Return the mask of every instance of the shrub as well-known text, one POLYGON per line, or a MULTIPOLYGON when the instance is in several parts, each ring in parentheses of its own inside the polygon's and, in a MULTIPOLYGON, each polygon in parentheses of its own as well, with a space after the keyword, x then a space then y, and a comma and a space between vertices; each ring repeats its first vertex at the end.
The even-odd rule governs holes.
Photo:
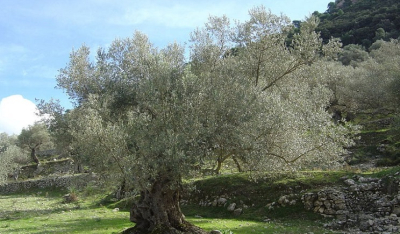
POLYGON ((70 203, 77 202, 78 200, 78 198, 75 192, 71 192, 71 193, 66 194, 62 197, 64 198, 64 203, 70 203))

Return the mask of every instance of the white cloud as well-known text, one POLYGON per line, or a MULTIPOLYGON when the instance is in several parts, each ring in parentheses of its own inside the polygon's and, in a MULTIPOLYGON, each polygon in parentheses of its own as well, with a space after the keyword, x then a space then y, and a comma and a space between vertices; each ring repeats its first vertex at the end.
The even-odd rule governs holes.
POLYGON ((37 121, 41 119, 36 115, 37 109, 36 105, 28 99, 24 99, 22 95, 13 95, 2 99, 0 103, 0 133, 5 132, 8 134, 19 134, 23 128, 33 124, 36 120, 37 121))

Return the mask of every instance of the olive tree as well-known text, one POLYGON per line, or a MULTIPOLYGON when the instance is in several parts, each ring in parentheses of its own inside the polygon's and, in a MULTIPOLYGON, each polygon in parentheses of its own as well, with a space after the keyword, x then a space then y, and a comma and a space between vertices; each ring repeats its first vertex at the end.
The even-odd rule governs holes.
MULTIPOLYGON (((317 131, 329 130, 331 123, 329 113, 325 111, 333 94, 325 86, 330 79, 329 73, 321 74, 320 63, 314 67, 313 63, 319 60, 322 54, 328 55, 338 52, 339 44, 335 40, 324 46, 318 34, 314 32, 318 22, 316 18, 312 17, 302 24, 299 34, 294 34, 290 48, 285 43, 291 24, 286 16, 277 16, 261 7, 250 10, 250 20, 232 27, 227 17, 211 17, 205 28, 197 30, 192 34, 191 64, 193 73, 210 84, 205 92, 207 100, 200 115, 207 124, 206 153, 217 161, 216 171, 220 170, 222 162, 232 157, 235 161, 240 160, 251 170, 258 168, 269 169, 287 167, 301 167, 306 164, 297 161, 314 161, 314 165, 325 166, 316 162, 325 158, 321 157, 310 157, 321 154, 321 148, 328 149, 330 139, 323 140, 320 136, 330 137, 317 131), (249 153, 257 155, 269 156, 267 161, 250 160, 249 153), (282 163, 281 167, 274 163, 270 163, 269 159, 282 163), (313 128, 316 132, 312 134, 306 134, 311 132, 313 128), (235 53, 230 53, 233 46, 235 53), (310 138, 318 136, 319 140, 310 138), (319 116, 314 119, 310 116, 319 116)), ((338 153, 337 149, 329 149, 333 152, 338 153)), ((339 129, 336 125, 333 129, 339 129)))
POLYGON ((351 44, 344 46, 340 56, 339 59, 342 63, 342 64, 347 66, 350 65, 354 67, 357 67, 359 63, 364 61, 368 59, 369 55, 367 51, 362 47, 364 46, 354 44, 351 44))
MULTIPOLYGON (((384 88, 387 93, 385 96, 387 103, 389 103, 391 107, 398 110, 400 102, 400 95, 399 91, 400 85, 400 65, 399 61, 400 57, 400 41, 397 39, 393 39, 388 42, 376 42, 376 44, 382 43, 379 48, 370 52, 371 55, 378 65, 375 71, 368 73, 372 76, 376 76, 376 80, 380 80, 384 81, 384 88)), ((365 68, 369 68, 369 64, 367 64, 365 68)))
POLYGON ((346 77, 343 81, 343 87, 341 92, 349 98, 347 100, 356 111, 360 111, 372 109, 386 109, 395 110, 398 108, 399 100, 399 94, 398 90, 400 82, 400 64, 398 61, 400 57, 400 44, 397 39, 389 42, 378 41, 373 44, 370 49, 370 58, 365 61, 358 63, 357 67, 353 69, 349 68, 342 68, 338 67, 337 71, 342 74, 347 73, 346 77))
POLYGON ((184 177, 189 176, 195 165, 206 160, 220 160, 235 155, 252 170, 262 171, 271 170, 294 170, 309 167, 331 166, 337 164, 344 147, 351 143, 347 126, 334 124, 325 109, 329 103, 332 93, 314 72, 317 68, 311 65, 322 55, 330 52, 334 46, 323 46, 320 39, 311 30, 316 24, 313 18, 309 20, 300 34, 295 35, 292 47, 288 48, 284 43, 288 22, 287 17, 274 15, 261 7, 250 10, 250 20, 233 26, 226 17, 211 17, 204 29, 197 30, 192 34, 190 62, 185 61, 185 49, 177 44, 171 44, 161 50, 152 45, 147 37, 138 31, 131 38, 115 39, 108 49, 99 48, 94 63, 90 58, 90 50, 86 45, 71 53, 70 62, 57 76, 58 87, 63 88, 75 102, 75 108, 69 113, 68 130, 72 138, 71 149, 79 152, 78 157, 86 160, 95 170, 123 178, 140 191, 140 198, 131 209, 130 220, 137 224, 130 233, 206 233, 185 220, 179 206, 181 184, 184 177))
POLYGON ((37 150, 44 146, 48 147, 53 144, 52 143, 50 135, 47 128, 44 124, 40 123, 36 123, 33 125, 31 125, 26 128, 22 129, 21 133, 18 136, 18 144, 21 148, 29 150, 31 158, 35 163, 39 164, 40 162, 36 154, 37 150))
POLYGON ((16 136, 9 136, 8 134, 4 133, 0 133, 0 184, 5 183, 8 177, 8 175, 18 169, 18 161, 23 158, 24 153, 22 149, 17 146, 16 145, 16 136))

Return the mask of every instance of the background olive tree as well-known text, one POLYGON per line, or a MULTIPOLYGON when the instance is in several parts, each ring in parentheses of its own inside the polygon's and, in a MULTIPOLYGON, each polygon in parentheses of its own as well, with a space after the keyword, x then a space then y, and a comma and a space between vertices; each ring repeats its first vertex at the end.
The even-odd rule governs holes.
POLYGON ((400 55, 400 48, 398 40, 393 40, 389 42, 377 41, 371 46, 369 56, 365 61, 357 62, 356 68, 336 66, 336 71, 343 78, 336 84, 341 84, 339 90, 342 104, 346 105, 356 112, 363 112, 374 109, 379 110, 389 110, 389 112, 396 113, 398 110, 399 103, 400 65, 399 61, 400 55))
POLYGON ((184 48, 176 43, 161 49, 154 47, 146 36, 136 31, 131 38, 114 40, 108 49, 99 48, 94 63, 90 58, 90 50, 86 45, 71 53, 70 62, 57 76, 58 85, 74 100, 75 108, 67 113, 67 130, 71 137, 70 149, 78 153, 76 157, 87 162, 98 172, 113 175, 113 179, 125 180, 141 192, 140 198, 132 208, 130 218, 136 225, 131 233, 145 233, 155 231, 163 233, 205 233, 185 220, 179 206, 179 196, 182 180, 205 161, 209 160, 220 163, 233 156, 249 169, 262 172, 274 170, 295 170, 311 167, 333 166, 338 164, 345 147, 352 143, 349 137, 350 127, 333 123, 326 109, 332 96, 326 79, 319 76, 318 67, 312 64, 323 56, 335 53, 337 46, 335 42, 324 46, 314 30, 318 22, 313 17, 303 24, 299 34, 294 34, 290 48, 285 45, 286 35, 290 26, 287 17, 274 15, 260 7, 250 10, 250 19, 243 23, 232 24, 227 17, 211 17, 203 29, 196 30, 191 36, 190 61, 186 61, 184 48))
POLYGON ((0 133, 0 184, 5 183, 7 180, 9 174, 16 172, 19 168, 20 163, 24 162, 26 158, 25 155, 26 155, 24 151, 16 145, 17 140, 17 136, 14 135, 10 136, 5 133, 0 133))
POLYGON ((36 123, 33 125, 31 125, 26 128, 22 129, 21 133, 18 136, 18 145, 22 148, 28 150, 30 153, 31 158, 35 163, 39 164, 40 162, 36 154, 38 150, 44 147, 51 148, 52 144, 52 141, 49 132, 45 124, 40 123, 36 123))

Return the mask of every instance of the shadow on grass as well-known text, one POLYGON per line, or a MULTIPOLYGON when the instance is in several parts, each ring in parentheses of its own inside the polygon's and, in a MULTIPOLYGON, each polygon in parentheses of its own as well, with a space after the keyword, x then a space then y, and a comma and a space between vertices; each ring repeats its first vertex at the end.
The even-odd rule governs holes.
MULTIPOLYGON (((50 223, 51 220, 49 218, 49 224, 43 223, 43 221, 36 223, 32 223, 25 225, 22 227, 7 227, 7 233, 33 233, 37 234, 60 233, 116 233, 120 232, 126 228, 133 226, 134 224, 129 221, 128 216, 126 219, 120 218, 102 218, 94 216, 93 217, 81 219, 69 220, 63 221, 59 223, 50 223)), ((2 229, 0 226, 0 233, 2 233, 2 229)))
POLYGON ((321 223, 318 223, 310 221, 302 222, 294 220, 285 222, 277 220, 276 221, 262 222, 253 221, 244 219, 245 220, 227 219, 209 219, 189 218, 189 221, 198 226, 208 231, 214 230, 218 230, 224 233, 242 234, 255 233, 259 234, 276 233, 296 234, 299 233, 315 233, 313 234, 333 233, 323 228, 321 223))
POLYGON ((71 210, 78 210, 76 209, 83 210, 90 210, 90 208, 80 208, 77 206, 73 207, 63 207, 48 209, 23 209, 13 210, 1 211, 0 214, 0 221, 8 220, 27 219, 35 217, 45 216, 46 215, 60 213, 71 210))

